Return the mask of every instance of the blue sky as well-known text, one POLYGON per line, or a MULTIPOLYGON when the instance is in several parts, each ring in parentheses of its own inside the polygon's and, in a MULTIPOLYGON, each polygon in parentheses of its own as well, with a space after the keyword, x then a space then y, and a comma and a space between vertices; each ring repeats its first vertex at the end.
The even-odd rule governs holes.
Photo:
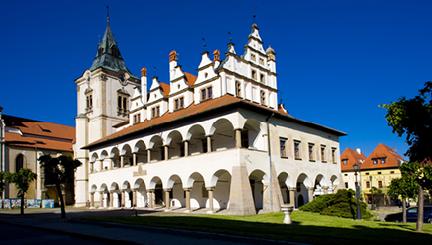
POLYGON ((349 135, 341 139, 341 147, 361 147, 365 153, 370 153, 377 143, 385 143, 402 153, 407 149, 403 139, 393 135, 384 118, 385 111, 377 106, 393 101, 402 96, 414 96, 427 80, 432 80, 432 34, 431 1, 311 1, 260 1, 161 1, 6 1, 2 3, 0 19, 1 47, 0 69, 1 73, 0 102, 7 114, 74 125, 76 102, 74 79, 78 77, 90 66, 96 52, 96 46, 105 28, 106 4, 110 5, 111 25, 123 56, 130 70, 137 76, 142 65, 148 67, 149 76, 157 75, 163 82, 168 80, 168 52, 174 48, 180 55, 180 63, 186 71, 194 72, 199 63, 203 36, 209 50, 220 49, 224 54, 230 31, 238 53, 242 53, 242 48, 247 40, 254 13, 266 46, 270 44, 277 51, 277 63, 279 94, 290 113, 297 118, 316 122, 345 131, 349 135))

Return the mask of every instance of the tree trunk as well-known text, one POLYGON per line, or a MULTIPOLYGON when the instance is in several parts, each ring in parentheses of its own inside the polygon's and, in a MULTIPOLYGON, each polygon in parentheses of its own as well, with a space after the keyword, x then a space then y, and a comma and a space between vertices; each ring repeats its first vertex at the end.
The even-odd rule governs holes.
POLYGON ((420 186, 418 190, 418 206, 417 204, 418 209, 417 216, 416 231, 422 231, 423 229, 423 222, 424 204, 424 195, 423 188, 420 186))
POLYGON ((402 222, 405 223, 407 222, 406 205, 406 198, 402 198, 402 222))
POLYGON ((23 192, 20 196, 21 198, 20 213, 22 215, 24 215, 24 207, 25 203, 24 205, 24 199, 25 195, 23 192))
POLYGON ((66 218, 65 209, 64 201, 61 189, 61 187, 60 183, 56 183, 56 186, 57 194, 60 200, 61 216, 62 219, 65 219, 66 218))

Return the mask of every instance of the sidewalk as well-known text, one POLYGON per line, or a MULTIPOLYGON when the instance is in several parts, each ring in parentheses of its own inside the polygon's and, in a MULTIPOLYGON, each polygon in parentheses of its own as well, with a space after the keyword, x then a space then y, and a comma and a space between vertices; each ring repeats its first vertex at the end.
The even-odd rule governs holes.
POLYGON ((173 242, 177 244, 216 244, 220 245, 249 244, 297 244, 286 242, 252 238, 204 232, 198 232, 174 229, 165 228, 147 227, 107 223, 85 222, 73 219, 64 221, 59 218, 58 214, 30 214, 25 216, 6 214, 0 214, 0 222, 13 224, 23 226, 27 226, 48 231, 76 236, 86 239, 91 239, 111 243, 132 244, 173 244, 173 242))

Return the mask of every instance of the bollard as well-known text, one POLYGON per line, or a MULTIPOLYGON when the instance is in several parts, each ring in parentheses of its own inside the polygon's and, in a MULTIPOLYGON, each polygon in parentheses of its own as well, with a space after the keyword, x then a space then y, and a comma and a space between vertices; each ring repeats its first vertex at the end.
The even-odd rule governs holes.
POLYGON ((284 212, 284 218, 283 223, 286 224, 291 224, 292 222, 290 215, 290 214, 293 210, 293 206, 286 205, 282 205, 281 208, 282 212, 284 212))

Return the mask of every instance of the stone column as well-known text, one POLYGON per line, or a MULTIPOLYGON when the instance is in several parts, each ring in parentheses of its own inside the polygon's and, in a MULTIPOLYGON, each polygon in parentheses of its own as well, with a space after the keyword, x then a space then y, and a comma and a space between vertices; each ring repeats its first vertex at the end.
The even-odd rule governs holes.
POLYGON ((133 161, 132 165, 135 166, 137 165, 137 153, 133 153, 133 161))
POLYGON ((164 151, 164 159, 162 160, 168 160, 169 154, 169 149, 168 145, 164 145, 164 149, 163 147, 164 151))
POLYGON ((103 165, 104 159, 101 159, 100 162, 100 169, 99 167, 100 171, 101 171, 105 170, 103 169, 103 165))
POLYGON ((151 159, 151 150, 149 149, 147 149, 147 163, 150 163, 151 159))
POLYGON ((90 207, 94 208, 94 193, 90 193, 90 207))
POLYGON ((155 204, 154 191, 153 189, 150 189, 148 190, 149 194, 149 207, 151 208, 155 208, 155 204))
POLYGON ((164 189, 164 193, 165 197, 164 196, 165 206, 166 210, 170 208, 170 193, 171 189, 164 189))
POLYGON ((136 189, 134 189, 133 192, 132 196, 133 194, 132 203, 132 207, 137 207, 137 198, 138 190, 136 189))
POLYGON ((207 152, 211 152, 212 150, 212 142, 210 134, 208 137, 207 135, 207 152))
POLYGON ((89 162, 89 173, 93 173, 94 171, 94 166, 95 162, 89 162))
POLYGON ((188 156, 189 154, 189 141, 185 140, 184 143, 184 156, 188 156))
POLYGON ((294 208, 295 206, 295 196, 296 188, 294 187, 288 187, 289 195, 289 205, 293 206, 294 208))
POLYGON ((121 155, 120 158, 120 168, 123 168, 124 166, 124 155, 121 155))
POLYGON ((214 187, 209 187, 211 188, 207 188, 208 193, 209 209, 208 213, 214 213, 214 203, 213 205, 214 199, 214 187))
POLYGON ((308 202, 312 201, 313 200, 314 188, 315 187, 309 187, 307 188, 308 192, 308 202))
POLYGON ((114 169, 114 159, 113 158, 109 158, 110 162, 109 170, 110 168, 110 170, 114 169))
POLYGON ((104 207, 104 195, 105 193, 104 192, 100 192, 100 196, 99 199, 100 205, 99 203, 100 207, 99 205, 100 208, 104 207))
POLYGON ((229 213, 235 215, 252 215, 256 214, 255 206, 251 188, 249 178, 248 172, 246 166, 232 166, 232 175, 231 179, 229 200, 230 202, 229 209, 229 213))
POLYGON ((323 194, 328 194, 328 191, 329 187, 327 186, 323 186, 322 189, 323 190, 323 194))
POLYGON ((235 129, 235 147, 237 148, 241 148, 241 129, 235 129))
POLYGON ((120 207, 125 207, 126 196, 127 192, 125 189, 123 192, 119 192, 119 193, 121 196, 121 200, 120 207))
POLYGON ((191 211, 190 198, 190 194, 191 188, 186 188, 184 189, 185 193, 185 197, 186 207, 186 211, 189 212, 191 211))
POLYGON ((114 192, 110 192, 109 195, 109 207, 111 208, 115 207, 113 206, 114 202, 114 192))

